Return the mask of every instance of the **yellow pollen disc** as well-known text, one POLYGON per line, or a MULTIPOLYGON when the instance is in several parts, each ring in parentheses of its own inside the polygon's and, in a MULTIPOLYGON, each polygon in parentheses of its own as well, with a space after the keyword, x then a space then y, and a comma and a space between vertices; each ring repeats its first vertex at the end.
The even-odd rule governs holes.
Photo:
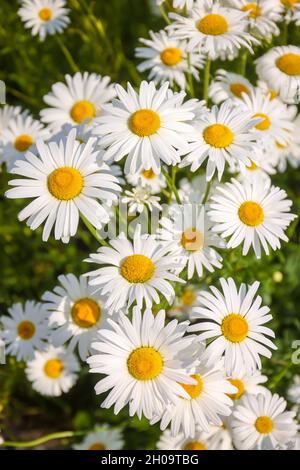
POLYGON ((163 359, 161 355, 158 351, 151 347, 141 347, 136 349, 132 352, 128 358, 127 363, 128 371, 135 379, 140 380, 151 380, 157 377, 161 372, 163 368, 163 359))
POLYGON ((73 306, 71 310, 71 314, 73 319, 76 324, 82 328, 89 328, 95 325, 98 321, 100 317, 101 311, 99 306, 97 302, 92 299, 88 298, 84 298, 77 301, 73 306))
POLYGON ((250 171, 255 171, 258 167, 252 159, 251 162, 250 166, 247 166, 247 169, 250 171))
POLYGON ((260 117, 264 119, 260 122, 261 123, 256 124, 255 128, 261 131, 263 131, 268 130, 271 124, 271 121, 267 115, 262 113, 258 113, 253 116, 254 117, 260 117))
POLYGON ((144 170, 142 173, 143 177, 147 179, 155 179, 157 176, 157 174, 151 169, 147 170, 144 170))
POLYGON ((106 450, 106 446, 100 442, 98 442, 93 444, 87 449, 93 451, 102 450, 106 450))
POLYGON ((255 19, 260 16, 261 16, 261 10, 259 6, 257 4, 253 3, 250 3, 246 5, 242 8, 242 11, 248 11, 249 13, 249 17, 255 19))
POLYGON ((172 48, 167 48, 161 52, 160 56, 161 60, 165 65, 170 66, 174 66, 178 64, 181 61, 182 57, 182 53, 180 49, 174 47, 172 48))
POLYGON ((203 247, 204 241, 204 237, 203 233, 198 230, 194 227, 191 228, 187 229, 183 232, 183 233, 181 237, 181 244, 185 250, 190 251, 198 251, 202 249, 203 247))
POLYGON ((83 188, 84 182, 83 178, 81 174, 77 169, 70 167, 62 167, 53 171, 48 177, 48 188, 50 193, 56 198, 60 200, 69 200, 73 199, 78 196, 81 192, 83 188))
POLYGON ((51 20, 53 14, 51 9, 49 8, 42 8, 39 12, 38 14, 40 19, 43 21, 47 22, 47 21, 51 20))
POLYGON ((299 2, 299 0, 280 0, 281 3, 287 8, 293 8, 293 6, 299 2))
POLYGON ((50 359, 45 363, 44 368, 45 373, 49 378, 54 379, 59 378, 64 370, 64 366, 63 362, 59 359, 50 359))
POLYGON ((19 338, 20 337, 24 340, 30 340, 34 335, 36 330, 35 325, 31 322, 26 320, 21 322, 19 322, 17 329, 19 338))
POLYGON ((203 382, 201 376, 198 374, 194 374, 190 376, 197 381, 197 384, 196 385, 192 385, 180 383, 180 384, 190 396, 192 400, 193 399, 196 399, 201 393, 203 389, 203 382))
POLYGON ((199 21, 197 25, 197 29, 203 34, 207 35, 211 35, 215 36, 225 34, 228 30, 228 23, 225 17, 221 15, 211 13, 204 17, 199 21))
POLYGON ((192 306, 196 299, 196 295, 194 291, 192 289, 186 288, 183 292, 180 298, 181 303, 186 306, 192 306))
POLYGON ((300 75, 300 55, 293 53, 288 53, 283 55, 277 59, 276 64, 280 71, 290 76, 295 76, 300 75))
POLYGON ((16 150, 20 152, 24 152, 28 150, 29 147, 33 144, 33 140, 31 136, 26 134, 22 134, 15 139, 15 141, 14 145, 16 150))
POLYGON ((250 92, 249 90, 244 84, 240 83, 232 83, 230 86, 230 91, 236 96, 240 98, 241 98, 242 94, 242 93, 246 93, 248 96, 250 92))
POLYGON ((259 225, 263 222, 264 218, 264 214, 263 209, 260 204, 257 203, 253 201, 247 201, 243 203, 242 203, 238 210, 238 215, 241 221, 246 225, 251 227, 255 227, 259 225))
POLYGON ((238 343, 244 341, 247 336, 249 329, 248 323, 246 319, 242 315, 233 313, 226 316, 223 320, 221 326, 221 330, 225 338, 229 341, 234 343, 238 343))
POLYGON ((198 441, 192 441, 188 443, 187 443, 183 450, 207 450, 207 447, 202 442, 198 441))
POLYGON ((287 149, 288 143, 282 144, 276 141, 275 144, 276 142, 276 147, 280 150, 284 150, 286 147, 287 149))
POLYGON ((272 100, 276 98, 277 96, 278 98, 278 92, 272 89, 269 89, 269 94, 270 100, 272 100))
POLYGON ((236 400, 240 398, 244 394, 245 390, 245 388, 244 383, 239 379, 235 379, 232 378, 228 379, 229 382, 239 390, 236 393, 232 394, 228 394, 228 395, 232 400, 236 400))
POLYGON ((211 146, 217 148, 224 148, 230 146, 233 141, 234 135, 230 129, 226 126, 222 124, 213 124, 204 129, 203 133, 203 137, 206 143, 211 146))
POLYGON ((121 266, 121 274, 128 282, 133 283, 142 283, 146 282, 151 279, 154 273, 155 266, 151 259, 144 255, 138 254, 134 254, 126 257, 121 266))
POLYGON ((271 418, 267 416, 261 416, 257 418, 255 422, 255 427, 258 432, 262 434, 268 434, 272 432, 273 428, 273 422, 271 418))
POLYGON ((95 106, 91 102, 86 100, 82 100, 75 103, 71 109, 70 114, 72 118, 76 123, 80 123, 87 118, 90 119, 94 118, 96 115, 96 111, 95 106))
POLYGON ((132 132, 137 135, 141 137, 149 136, 154 134, 158 131, 161 126, 161 121, 159 115, 151 109, 140 109, 132 114, 129 120, 129 127, 132 132))

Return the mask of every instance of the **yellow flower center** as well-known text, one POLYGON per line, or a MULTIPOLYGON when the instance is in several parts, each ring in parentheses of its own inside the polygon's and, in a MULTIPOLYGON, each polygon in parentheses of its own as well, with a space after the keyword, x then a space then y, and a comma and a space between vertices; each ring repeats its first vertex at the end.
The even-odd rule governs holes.
POLYGON ((229 382, 239 390, 236 393, 232 394, 228 394, 228 395, 232 400, 236 400, 240 398, 244 394, 245 390, 245 388, 244 383, 239 379, 235 379, 232 378, 228 379, 229 382))
POLYGON ((250 3, 242 7, 242 11, 248 11, 249 13, 249 17, 255 19, 261 15, 261 10, 258 4, 252 3, 250 3))
POLYGON ((191 228, 187 229, 183 232, 183 233, 181 237, 181 244, 185 250, 190 251, 198 251, 202 249, 203 247, 204 241, 204 237, 203 233, 198 230, 194 227, 191 228))
POLYGON ((267 416, 261 416, 257 418, 255 422, 255 427, 258 432, 262 434, 268 434, 272 432, 273 428, 273 422, 271 418, 267 416))
POLYGON ((151 169, 147 170, 144 170, 142 173, 143 177, 147 179, 155 179, 157 176, 157 174, 151 169))
POLYGON ((155 134, 161 126, 161 121, 159 115, 151 109, 140 109, 132 114, 129 120, 129 127, 132 132, 137 135, 141 137, 149 136, 155 134))
POLYGON ((293 8, 294 5, 297 4, 299 0, 280 0, 282 4, 283 5, 287 8, 293 8))
POLYGON ((142 283, 146 282, 151 279, 154 273, 155 266, 151 259, 144 255, 138 254, 134 254, 126 257, 121 266, 121 274, 128 282, 133 283, 142 283))
POLYGON ((157 377, 161 372, 163 368, 163 359, 161 355, 158 351, 151 347, 141 347, 134 350, 129 356, 127 362, 128 371, 135 379, 140 380, 151 380, 157 377))
POLYGON ((211 13, 201 19, 197 24, 197 28, 202 34, 215 36, 225 34, 228 30, 228 23, 225 17, 221 15, 217 14, 211 13))
POLYGON ((239 98, 241 98, 242 94, 242 93, 246 93, 248 96, 250 92, 249 90, 244 84, 240 83, 232 83, 230 86, 230 90, 232 93, 233 94, 239 98))
POLYGON ((170 66, 174 66, 178 64, 181 60, 182 58, 182 54, 181 50, 175 47, 169 47, 171 48, 167 48, 161 52, 160 56, 161 60, 165 65, 170 66))
POLYGON ((249 326, 247 321, 242 315, 233 313, 224 317, 221 326, 221 330, 225 338, 229 341, 234 343, 238 343, 244 341, 247 336, 249 330, 249 326))
POLYGON ((181 303, 186 306, 192 306, 195 301, 197 296, 193 290, 189 288, 185 288, 180 298, 181 303))
POLYGON ((78 196, 81 192, 85 183, 81 174, 77 169, 70 167, 62 167, 53 171, 48 177, 48 188, 50 193, 56 198, 60 200, 69 200, 73 199, 78 196))
POLYGON ((86 119, 88 118, 91 119, 95 117, 96 115, 96 110, 94 104, 89 101, 85 100, 81 100, 81 101, 76 102, 71 109, 70 114, 72 118, 76 123, 80 123, 86 119))
POLYGON ((269 97, 271 101, 277 97, 278 97, 278 92, 273 89, 269 89, 269 97))
POLYGON ((203 137, 206 143, 211 146, 217 148, 224 148, 230 145, 233 141, 234 135, 230 129, 226 126, 222 124, 214 124, 207 127, 203 132, 203 137))
POLYGON ((194 374, 190 376, 197 381, 197 384, 193 385, 180 383, 180 384, 189 395, 190 395, 191 399, 196 399, 201 393, 203 389, 203 382, 201 376, 198 374, 194 374))
POLYGON ((199 441, 192 441, 188 443, 187 443, 184 448, 183 450, 207 450, 207 448, 205 444, 199 441))
POLYGON ((287 148, 288 146, 288 142, 287 142, 283 144, 276 141, 275 143, 277 148, 280 150, 283 150, 287 148))
POLYGON ((39 12, 38 14, 40 19, 43 21, 47 22, 47 21, 51 20, 53 13, 51 9, 49 8, 42 8, 39 12))
POLYGON ((92 327, 97 323, 99 319, 101 314, 101 310, 98 304, 95 300, 88 298, 82 298, 76 302, 73 306, 71 310, 71 314, 73 319, 76 324, 82 328, 88 328, 92 327))
POLYGON ((35 325, 31 322, 26 320, 21 322, 20 322, 17 328, 18 334, 23 340, 30 340, 34 335, 36 330, 35 325))
POLYGON ((280 71, 290 76, 295 76, 300 75, 300 55, 293 53, 288 53, 283 55, 277 59, 276 64, 280 71))
POLYGON ((20 152, 24 152, 28 150, 29 147, 33 144, 33 140, 31 136, 26 134, 22 134, 15 139, 15 141, 14 145, 16 150, 20 152))
POLYGON ((87 449, 93 451, 102 450, 106 450, 106 446, 102 443, 100 442, 98 442, 93 444, 87 449))
POLYGON ((64 365, 62 361, 60 359, 54 358, 56 359, 51 359, 46 362, 44 366, 44 369, 45 373, 48 377, 52 379, 56 379, 60 377, 64 369, 64 365))
POLYGON ((259 117, 263 118, 262 121, 257 124, 256 124, 255 128, 261 131, 263 131, 268 130, 271 124, 271 121, 267 115, 262 113, 258 113, 253 116, 254 118, 259 117))
POLYGON ((244 224, 248 226, 255 227, 259 225, 263 222, 264 218, 264 214, 263 209, 260 204, 257 203, 253 201, 247 201, 243 203, 242 203, 238 210, 238 215, 240 219, 244 224))
POLYGON ((255 171, 258 167, 252 159, 251 162, 250 166, 245 167, 250 171, 255 171))

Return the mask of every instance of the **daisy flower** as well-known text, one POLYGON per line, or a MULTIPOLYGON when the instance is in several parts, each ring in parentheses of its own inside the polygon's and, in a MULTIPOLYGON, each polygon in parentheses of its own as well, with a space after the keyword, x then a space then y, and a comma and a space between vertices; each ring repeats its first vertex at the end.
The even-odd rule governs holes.
POLYGON ((209 449, 220 450, 234 450, 232 439, 232 433, 230 423, 230 416, 228 417, 222 417, 222 424, 219 426, 211 426, 211 430, 208 435, 208 440, 210 445, 209 449))
POLYGON ((29 114, 27 110, 23 110, 20 106, 14 106, 4 105, 4 106, 0 108, 0 138, 1 140, 1 135, 3 130, 6 129, 10 121, 10 120, 15 118, 19 115, 21 114, 25 116, 29 114))
POLYGON ((187 271, 188 279, 191 279, 196 271, 199 277, 203 277, 203 270, 206 269, 210 272, 213 272, 215 268, 222 268, 222 258, 214 248, 224 247, 222 240, 211 231, 211 224, 205 213, 204 206, 200 207, 193 204, 186 204, 182 206, 175 206, 171 208, 169 217, 163 217, 160 221, 160 228, 157 233, 160 240, 164 242, 175 242, 176 248, 179 257, 183 258, 182 265, 182 269, 187 265, 187 271))
POLYGON ((209 437, 209 433, 204 432, 199 429, 196 432, 194 437, 186 437, 183 433, 173 436, 170 430, 166 429, 161 435, 159 440, 156 445, 158 450, 178 450, 189 451, 212 450, 217 450, 217 448, 211 445, 209 437))
POLYGON ((124 442, 122 435, 121 429, 112 429, 107 425, 97 427, 97 425, 94 430, 86 435, 81 443, 73 445, 73 450, 90 450, 94 451, 107 450, 120 450, 123 448, 124 442))
POLYGON ((30 29, 33 36, 39 35, 40 40, 43 41, 48 34, 53 35, 57 33, 62 33, 69 23, 70 21, 68 14, 70 10, 65 8, 66 4, 65 0, 21 0, 21 7, 19 8, 18 13, 24 23, 26 28, 30 29))
POLYGON ((103 77, 94 73, 90 74, 87 72, 82 73, 78 72, 73 76, 66 75, 65 78, 66 83, 61 82, 55 83, 52 87, 52 91, 43 97, 45 103, 52 107, 43 109, 40 114, 42 121, 50 125, 50 127, 56 131, 60 130, 61 126, 68 122, 74 125, 79 124, 86 120, 91 123, 94 118, 100 115, 102 111, 103 105, 112 100, 115 96, 115 89, 114 85, 110 83, 110 79, 107 75, 103 77))
POLYGON ((224 364, 227 376, 242 368, 248 373, 252 373, 257 367, 261 368, 260 355, 270 358, 272 354, 269 349, 277 349, 273 342, 267 336, 274 338, 274 332, 263 325, 272 319, 267 306, 261 306, 262 300, 260 296, 255 296, 259 286, 259 282, 255 282, 249 287, 242 283, 238 291, 233 279, 220 278, 222 293, 215 286, 210 287, 211 292, 202 291, 198 298, 200 305, 193 308, 192 318, 204 320, 190 327, 189 331, 200 331, 199 337, 200 341, 214 338, 207 347, 202 356, 203 360, 210 366, 214 364, 224 356, 224 364))
POLYGON ((163 83, 168 80, 172 87, 175 83, 179 88, 184 90, 186 87, 186 74, 190 73, 195 80, 199 81, 199 70, 204 66, 204 59, 202 55, 197 52, 188 54, 186 50, 186 41, 180 41, 176 39, 165 30, 162 30, 157 33, 150 31, 149 34, 151 39, 146 39, 140 38, 140 42, 148 47, 140 47, 136 48, 136 57, 145 60, 138 65, 138 71, 143 72, 150 69, 148 80, 153 80, 157 83, 163 83))
POLYGON ((285 21, 287 24, 295 20, 298 25, 297 21, 300 10, 300 0, 264 0, 267 7, 273 9, 274 14, 276 14, 278 18, 277 21, 285 21))
POLYGON ((147 234, 141 235, 139 225, 137 225, 133 237, 133 242, 127 239, 122 232, 117 239, 110 240, 111 247, 99 247, 97 254, 93 254, 85 261, 98 264, 100 268, 85 275, 91 278, 89 284, 108 297, 106 305, 113 311, 117 311, 127 305, 128 309, 135 301, 140 307, 145 300, 146 307, 151 307, 153 302, 160 303, 159 293, 164 296, 170 305, 174 299, 175 293, 170 282, 185 282, 171 272, 178 268, 177 254, 172 243, 161 243, 155 240, 154 236, 147 234))
POLYGON ((297 376, 294 376, 292 385, 289 388, 287 393, 288 395, 288 399, 292 402, 298 404, 300 404, 300 377, 299 375, 295 375, 297 376))
POLYGON ((130 190, 125 190, 124 195, 121 199, 122 203, 126 205, 128 204, 128 215, 136 215, 141 213, 147 208, 151 212, 155 208, 160 212, 162 208, 160 204, 160 197, 152 195, 150 186, 138 186, 130 190))
POLYGON ((46 342, 48 338, 48 329, 47 312, 43 304, 32 301, 26 301, 23 307, 22 303, 17 303, 7 310, 9 315, 1 315, 1 321, 3 325, 3 331, 0 331, 0 334, 6 345, 5 351, 6 353, 16 357, 17 361, 28 360, 33 358, 35 349, 40 350, 44 350, 46 346, 46 342))
POLYGON ((175 13, 170 13, 169 17, 176 21, 166 28, 173 34, 176 39, 183 40, 188 40, 187 48, 187 52, 197 52, 207 54, 210 59, 214 60, 220 57, 224 59, 244 47, 253 52, 251 44, 258 44, 257 40, 250 34, 246 30, 248 24, 247 17, 247 12, 242 12, 232 8, 224 8, 219 3, 212 0, 205 0, 196 3, 194 7, 189 11, 187 17, 184 17, 175 13))
POLYGON ((136 93, 128 82, 127 92, 122 86, 116 85, 118 98, 109 105, 104 106, 105 113, 96 120, 97 126, 94 130, 95 135, 102 137, 101 144, 106 150, 104 159, 119 161, 127 155, 125 166, 125 173, 135 173, 141 169, 152 170, 156 173, 160 173, 161 160, 168 165, 174 165, 180 162, 180 154, 186 151, 188 144, 186 134, 195 132, 191 122, 195 114, 193 110, 195 106, 195 100, 183 104, 184 92, 174 94, 170 92, 168 83, 164 84, 158 91, 153 82, 148 83, 143 81, 140 86, 139 93, 136 93))
POLYGON ((249 94, 253 87, 249 80, 243 76, 235 73, 229 72, 220 68, 216 73, 215 78, 210 85, 209 90, 209 97, 215 104, 219 104, 224 101, 230 98, 238 103, 241 98, 243 93, 249 94))
POLYGON ((91 367, 90 372, 103 374, 107 377, 102 378, 95 386, 95 390, 98 395, 112 389, 101 406, 109 409, 113 404, 115 415, 128 403, 130 416, 137 414, 140 420, 143 414, 150 420, 154 413, 160 413, 169 401, 175 401, 178 395, 188 399, 188 394, 179 383, 192 384, 196 381, 189 376, 187 369, 188 362, 185 360, 184 367, 178 356, 179 352, 183 353, 193 341, 193 337, 184 337, 188 322, 178 323, 176 319, 165 325, 165 313, 162 309, 154 316, 148 308, 143 314, 136 306, 133 310, 132 322, 121 312, 117 322, 109 319, 110 329, 99 331, 98 336, 99 340, 91 344, 96 353, 87 360, 91 367))
POLYGON ((259 385, 268 381, 267 376, 261 374, 261 372, 257 370, 250 374, 246 372, 242 366, 240 369, 236 371, 227 379, 230 383, 236 387, 237 392, 229 395, 230 397, 235 403, 239 400, 246 394, 250 394, 257 395, 261 393, 265 393, 266 387, 259 385))
POLYGON ((205 432, 210 432, 210 424, 220 425, 222 423, 220 415, 229 416, 231 412, 232 401, 228 395, 237 391, 236 387, 230 384, 224 377, 223 371, 216 367, 207 367, 199 363, 191 377, 196 381, 196 385, 185 384, 181 384, 189 396, 186 398, 181 397, 177 399, 175 403, 167 405, 163 410, 162 415, 154 418, 151 422, 151 425, 161 419, 160 428, 164 431, 171 422, 172 435, 177 436, 179 432, 183 432, 184 436, 194 438, 198 428, 205 432))
POLYGON ((184 287, 180 295, 177 295, 173 304, 167 312, 168 317, 175 317, 182 320, 189 318, 193 307, 197 304, 197 292, 194 286, 189 285, 188 287, 184 287))
POLYGON ((270 185, 270 175, 276 174, 276 156, 274 156, 274 151, 271 151, 271 148, 266 148, 262 142, 258 142, 256 146, 253 149, 251 155, 251 164, 248 166, 240 166, 236 165, 236 171, 239 172, 238 177, 239 181, 241 181, 242 185, 244 180, 248 181, 253 184, 255 179, 260 178, 263 186, 270 185))
POLYGON ((54 396, 56 397, 68 392, 73 386, 76 383, 80 367, 78 361, 73 353, 67 353, 63 347, 54 348, 51 344, 46 351, 36 351, 33 359, 27 363, 25 371, 27 377, 30 382, 32 382, 32 388, 44 396, 54 396))
POLYGON ((280 172, 284 172, 287 168, 287 162, 294 168, 298 168, 300 164, 300 137, 299 133, 300 119, 300 113, 293 121, 294 125, 294 129, 290 134, 290 138, 288 142, 284 145, 278 144, 280 143, 275 143, 275 148, 274 150, 277 155, 276 161, 277 167, 280 172))
POLYGON ((294 419, 295 413, 285 411, 287 405, 285 400, 276 394, 272 395, 267 389, 265 394, 253 395, 244 396, 233 412, 232 425, 233 435, 235 447, 240 450, 248 450, 268 448, 273 449, 284 444, 295 436, 297 432, 297 425, 294 419))
POLYGON ((47 144, 40 140, 36 143, 38 155, 27 152, 23 161, 17 161, 12 173, 27 177, 24 179, 11 180, 9 184, 16 187, 5 192, 8 198, 35 198, 32 202, 19 213, 19 220, 28 219, 27 223, 33 231, 46 220, 43 231, 43 240, 47 241, 54 224, 54 231, 55 239, 60 239, 64 242, 68 242, 70 237, 75 235, 78 227, 80 213, 98 230, 109 221, 109 214, 102 204, 117 199, 117 193, 121 189, 116 178, 110 172, 105 164, 99 166, 96 161, 97 153, 94 147, 95 139, 91 138, 86 144, 80 144, 76 139, 76 129, 72 129, 67 138, 58 142, 51 142, 47 144))
POLYGON ((35 143, 38 138, 46 140, 50 137, 49 131, 38 121, 33 119, 32 117, 26 114, 17 114, 16 116, 10 119, 6 128, 2 131, 0 140, 1 152, 1 161, 6 163, 6 165, 8 170, 10 173, 17 160, 23 160, 24 156, 27 151, 36 151, 35 143))
POLYGON ((80 357, 84 362, 91 351, 90 346, 92 341, 95 339, 97 331, 105 326, 108 314, 104 306, 105 299, 98 295, 93 293, 93 289, 88 285, 85 277, 76 278, 72 273, 65 276, 61 274, 58 278, 60 285, 55 287, 53 292, 45 292, 42 298, 49 313, 49 326, 54 329, 51 332, 51 340, 55 346, 60 346, 69 341, 68 350, 73 351, 77 346, 80 357))
POLYGON ((271 49, 256 60, 256 68, 259 78, 264 81, 278 92, 282 100, 289 104, 298 103, 299 101, 300 79, 300 48, 293 45, 288 45, 286 46, 279 46, 271 49))
POLYGON ((133 186, 140 186, 144 187, 146 186, 151 188, 151 194, 156 194, 161 192, 161 189, 166 187, 166 181, 164 176, 162 173, 158 174, 154 173, 152 169, 148 170, 142 169, 135 173, 126 175, 126 180, 133 186))
POLYGON ((247 254, 251 246, 252 246, 257 258, 261 258, 261 245, 267 256, 269 253, 269 244, 274 251, 282 246, 279 240, 288 241, 288 239, 284 232, 289 225, 297 216, 290 213, 292 202, 288 199, 285 191, 277 187, 267 185, 263 186, 260 179, 254 179, 252 183, 243 180, 243 184, 232 178, 231 181, 217 187, 214 194, 211 197, 210 209, 208 215, 214 224, 212 230, 220 234, 222 238, 231 237, 227 244, 227 248, 235 248, 243 243, 243 255, 247 254))
POLYGON ((233 161, 237 161, 242 165, 250 165, 249 154, 254 146, 255 138, 251 130, 258 121, 256 118, 252 119, 253 114, 249 111, 242 111, 240 107, 234 107, 231 100, 226 100, 219 108, 215 106, 208 112, 202 115, 195 126, 197 130, 197 136, 189 146, 189 151, 182 161, 179 167, 191 166, 191 171, 195 172, 203 163, 207 158, 206 178, 209 182, 213 177, 216 170, 220 181, 224 171, 226 162, 233 168, 233 161))

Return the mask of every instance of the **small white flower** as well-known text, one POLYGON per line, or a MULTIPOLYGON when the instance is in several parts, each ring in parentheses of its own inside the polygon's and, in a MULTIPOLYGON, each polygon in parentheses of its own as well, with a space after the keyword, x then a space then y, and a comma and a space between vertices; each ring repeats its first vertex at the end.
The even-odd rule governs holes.
POLYGON ((152 169, 148 170, 142 169, 135 173, 131 174, 127 174, 126 177, 127 181, 133 186, 140 186, 144 187, 146 186, 151 188, 151 194, 156 194, 161 192, 161 189, 166 187, 166 181, 164 176, 162 173, 158 174, 154 173, 152 169))
POLYGON ((86 435, 80 444, 74 444, 72 449, 79 450, 90 450, 94 451, 107 450, 120 450, 123 448, 124 442, 122 435, 121 429, 112 429, 106 425, 99 427, 96 426, 94 430, 86 435))
POLYGON ((234 400, 235 404, 246 394, 250 394, 257 395, 261 393, 265 393, 266 387, 259 385, 268 381, 267 376, 261 374, 261 372, 257 370, 252 372, 251 374, 247 372, 243 366, 237 370, 232 372, 234 373, 231 376, 227 378, 230 383, 236 387, 237 391, 236 393, 230 395, 230 399, 234 400))
POLYGON ((253 87, 249 80, 243 76, 235 73, 229 72, 220 68, 216 73, 214 80, 211 83, 209 89, 209 97, 215 104, 219 104, 224 101, 230 98, 238 103, 241 98, 243 93, 249 94, 253 87))
POLYGON ((162 209, 160 203, 160 197, 152 195, 150 186, 137 186, 131 190, 125 190, 124 195, 121 199, 122 203, 127 204, 129 208, 127 213, 130 215, 136 215, 143 212, 147 208, 151 212, 155 207, 159 212, 162 209))
MULTIPOLYGON (((190 451, 215 450, 219 450, 213 443, 211 439, 211 433, 207 433, 202 431, 201 429, 197 429, 194 437, 187 437, 182 433, 180 433, 175 436, 173 436, 170 430, 166 429, 161 435, 159 440, 157 444, 157 449, 162 450, 175 450, 190 451)), ((210 428, 211 429, 215 428, 212 425, 210 428)))

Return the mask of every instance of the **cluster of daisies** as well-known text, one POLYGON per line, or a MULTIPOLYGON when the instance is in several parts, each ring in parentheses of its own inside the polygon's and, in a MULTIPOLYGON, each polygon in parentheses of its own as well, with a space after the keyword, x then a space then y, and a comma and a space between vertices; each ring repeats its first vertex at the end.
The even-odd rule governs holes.
MULTIPOLYGON (((292 0, 201 0, 174 0, 166 28, 140 40, 142 46, 137 48, 138 70, 150 74, 137 91, 129 82, 126 87, 111 82, 109 77, 85 72, 66 76, 64 82, 55 83, 44 99, 46 106, 37 119, 20 107, 6 106, 0 110, 0 161, 11 176, 7 198, 30 199, 18 216, 33 230, 42 227, 42 240, 47 241, 51 235, 65 243, 75 236, 81 222, 101 241, 97 253, 91 253, 85 261, 92 264, 92 270, 77 277, 73 274, 59 275, 58 284, 36 301, 15 304, 0 318, 2 325, 0 336, 8 354, 25 363, 25 373, 34 390, 43 395, 58 397, 75 386, 81 368, 88 362, 91 373, 100 375, 94 391, 104 396, 101 406, 118 413, 126 406, 130 416, 146 417, 151 425, 158 423, 162 433, 156 448, 176 450, 284 449, 299 448, 298 420, 300 405, 300 380, 297 376, 288 393, 290 401, 295 404, 293 411, 286 411, 287 401, 266 388, 267 377, 262 374, 262 357, 270 358, 276 347, 275 333, 268 325, 272 317, 258 293, 259 283, 237 285, 234 279, 220 277, 218 286, 205 286, 205 275, 222 268, 223 253, 241 247, 241 257, 251 250, 258 259, 288 241, 286 230, 296 217, 291 211, 292 202, 284 190, 272 184, 271 175, 300 165, 300 149, 298 104, 300 100, 300 48, 293 45, 270 47, 273 37, 278 36, 282 22, 300 24, 300 2, 292 0), (255 61, 258 83, 251 83, 245 76, 222 69, 217 70, 209 84, 211 61, 232 59, 250 54, 261 44, 269 44, 268 50, 255 61), (120 214, 121 205, 126 207, 125 215, 131 222, 129 227, 104 239, 105 227, 120 214), (155 230, 143 229, 140 216, 158 214, 155 230), (203 101, 194 95, 194 89, 203 73, 203 101)), ((26 27, 43 39, 49 34, 61 33, 70 21, 64 0, 22 0, 19 14, 26 27)), ((76 449, 120 449, 123 445, 122 431, 105 425, 94 429, 76 449)), ((168 3, 158 0, 162 10, 166 15, 168 3)))

